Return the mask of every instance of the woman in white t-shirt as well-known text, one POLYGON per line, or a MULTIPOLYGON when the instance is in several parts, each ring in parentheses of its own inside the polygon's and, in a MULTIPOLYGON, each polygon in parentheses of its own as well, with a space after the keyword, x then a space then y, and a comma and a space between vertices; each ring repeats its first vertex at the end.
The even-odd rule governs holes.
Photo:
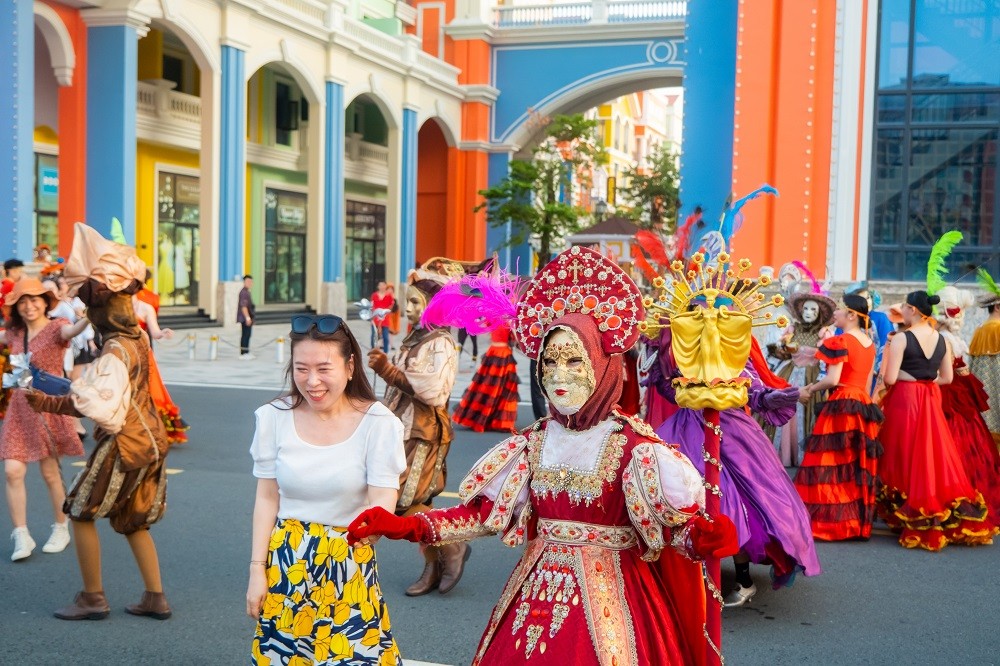
POLYGON ((381 593, 373 546, 366 542, 348 545, 345 528, 366 508, 377 506, 394 511, 401 473, 406 469, 402 423, 377 399, 364 373, 365 365, 357 342, 339 316, 302 316, 292 318, 289 395, 256 409, 256 430, 251 450, 257 482, 246 612, 259 621, 252 645, 252 664, 287 664, 296 656, 313 663, 402 664, 381 593))

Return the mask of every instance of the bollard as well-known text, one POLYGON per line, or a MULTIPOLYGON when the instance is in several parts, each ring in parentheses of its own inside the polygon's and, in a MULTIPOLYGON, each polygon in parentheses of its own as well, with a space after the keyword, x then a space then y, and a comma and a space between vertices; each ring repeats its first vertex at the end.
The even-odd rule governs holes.
POLYGON ((285 347, 284 349, 285 339, 282 337, 278 337, 276 341, 275 356, 275 363, 281 364, 285 362, 285 347))
POLYGON ((218 339, 219 339, 217 335, 211 335, 210 338, 208 354, 208 359, 211 361, 216 361, 218 353, 218 339))
POLYGON ((196 334, 190 333, 187 337, 187 344, 188 342, 187 352, 188 360, 195 360, 196 356, 196 334))

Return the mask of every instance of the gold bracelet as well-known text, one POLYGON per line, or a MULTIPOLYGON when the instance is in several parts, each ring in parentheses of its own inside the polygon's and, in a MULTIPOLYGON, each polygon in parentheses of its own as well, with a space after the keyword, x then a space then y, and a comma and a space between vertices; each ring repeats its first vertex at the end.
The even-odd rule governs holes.
POLYGON ((258 561, 252 560, 248 563, 252 566, 253 565, 257 565, 266 566, 267 563, 265 559, 265 561, 258 561))

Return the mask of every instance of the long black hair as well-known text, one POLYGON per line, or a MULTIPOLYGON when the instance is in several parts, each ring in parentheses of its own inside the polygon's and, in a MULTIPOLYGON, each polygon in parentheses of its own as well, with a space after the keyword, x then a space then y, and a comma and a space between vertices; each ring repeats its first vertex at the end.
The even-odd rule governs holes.
POLYGON ((366 408, 377 399, 365 371, 365 362, 359 345, 345 322, 335 332, 328 334, 321 333, 315 325, 304 334, 290 333, 291 355, 286 370, 286 383, 290 386, 286 395, 291 399, 290 410, 299 407, 305 400, 294 382, 293 367, 296 345, 305 340, 311 340, 333 345, 345 362, 354 359, 353 371, 343 393, 355 408, 366 408))

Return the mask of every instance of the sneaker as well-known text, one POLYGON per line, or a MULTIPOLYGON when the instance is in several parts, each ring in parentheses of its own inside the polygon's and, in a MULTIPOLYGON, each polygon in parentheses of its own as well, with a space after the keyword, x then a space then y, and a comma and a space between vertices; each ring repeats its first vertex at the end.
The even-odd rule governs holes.
POLYGON ((240 360, 253 360, 257 358, 254 354, 250 353, 245 353, 247 354, 242 354, 239 356, 240 360))
POLYGON ((52 525, 52 531, 48 540, 42 548, 43 552, 48 553, 58 553, 63 551, 69 544, 71 539, 69 530, 68 523, 57 523, 52 525))
POLYGON ((734 587, 725 597, 723 607, 730 608, 739 607, 749 603, 757 592, 756 584, 752 583, 749 587, 743 587, 738 581, 734 587))
POLYGON ((10 561, 17 561, 25 559, 30 556, 36 544, 30 535, 27 526, 13 529, 11 537, 14 541, 14 550, 10 561))

